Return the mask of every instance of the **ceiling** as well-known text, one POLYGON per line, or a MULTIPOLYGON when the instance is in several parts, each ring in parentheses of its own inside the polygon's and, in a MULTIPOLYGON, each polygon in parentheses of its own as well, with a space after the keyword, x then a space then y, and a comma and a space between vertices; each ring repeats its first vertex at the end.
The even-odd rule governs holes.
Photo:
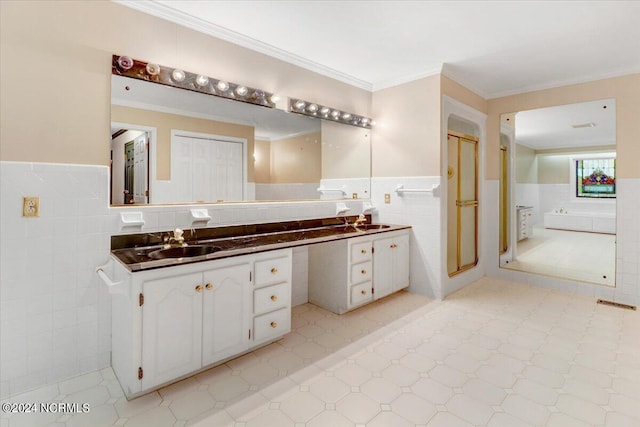
POLYGON ((535 150, 566 148, 579 148, 616 145, 616 105, 613 99, 600 100, 538 109, 519 112, 515 114, 515 134, 517 143, 535 150))
POLYGON ((374 91, 441 72, 488 99, 507 95, 603 78, 640 72, 640 2, 632 1, 305 1, 227 1, 153 0, 149 1, 113 0, 119 3, 266 54, 365 89, 374 91))

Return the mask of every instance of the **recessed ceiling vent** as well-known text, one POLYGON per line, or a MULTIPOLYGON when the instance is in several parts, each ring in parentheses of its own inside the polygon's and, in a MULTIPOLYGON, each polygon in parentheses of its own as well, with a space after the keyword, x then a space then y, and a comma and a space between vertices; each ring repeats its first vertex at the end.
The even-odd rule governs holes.
POLYGON ((574 128, 591 128, 596 126, 596 124, 592 122, 588 122, 590 123, 576 124, 570 125, 574 128))

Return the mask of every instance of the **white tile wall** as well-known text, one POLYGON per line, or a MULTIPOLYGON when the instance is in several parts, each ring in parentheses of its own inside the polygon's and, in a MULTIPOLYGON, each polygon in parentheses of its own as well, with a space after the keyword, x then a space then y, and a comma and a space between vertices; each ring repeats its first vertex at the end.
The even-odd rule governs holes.
POLYGON ((410 280, 410 291, 436 298, 442 298, 441 279, 441 225, 440 210, 441 200, 436 193, 409 193, 399 196, 395 189, 402 184, 407 189, 429 189, 440 183, 440 176, 424 176, 422 177, 375 177, 371 179, 372 196, 371 201, 377 209, 374 215, 374 222, 412 225, 411 239, 410 280), (384 200, 385 193, 391 194, 391 204, 385 204, 384 200))
POLYGON ((541 212, 545 212, 541 209, 540 196, 540 184, 515 184, 515 205, 533 206, 533 217, 534 223, 542 222, 543 218, 541 212))
MULTIPOLYGON (((359 198, 369 198, 371 191, 371 181, 369 177, 365 178, 324 179, 322 179, 320 183, 320 187, 325 188, 340 188, 344 190, 346 194, 343 196, 350 199, 355 192, 359 198)), ((336 192, 327 192, 322 195, 321 198, 328 199, 339 197, 336 192)))
MULTIPOLYGON (((486 269, 488 276, 501 278, 530 284, 538 286, 567 291, 582 295, 605 299, 628 304, 636 305, 640 304, 640 220, 638 214, 640 210, 640 192, 636 191, 640 183, 640 179, 625 179, 619 178, 617 184, 617 214, 616 285, 613 289, 608 287, 569 280, 550 278, 534 274, 498 268, 498 251, 497 244, 487 248, 486 269)), ((488 200, 493 199, 497 201, 499 193, 499 180, 486 180, 485 185, 488 200)), ((487 216, 485 235, 496 235, 498 231, 498 216, 487 216)))
MULTIPOLYGON (((93 166, 13 162, 0 162, 0 394, 1 398, 110 365, 111 298, 95 274, 95 267, 109 260, 110 235, 192 227, 189 206, 108 207, 108 168, 101 166, 93 166), (120 211, 142 211, 145 221, 144 226, 121 230, 119 218, 120 211), (22 196, 40 196, 41 215, 37 218, 22 218, 22 196)), ((198 205, 209 210, 212 220, 207 226, 239 224, 335 216, 335 202, 320 201, 316 202, 301 202, 219 205, 198 205)), ((297 250, 294 260, 294 273, 296 280, 293 296, 295 303, 306 302, 306 273, 303 267, 306 254, 297 250)), ((361 201, 344 200, 353 212, 360 213, 361 201)))
POLYGON ((308 250, 307 246, 303 246, 299 247, 294 247, 292 252, 292 306, 300 305, 308 302, 308 250))
POLYGON ((321 185, 318 183, 301 183, 279 184, 255 184, 255 200, 279 200, 296 199, 307 200, 320 199, 320 194, 316 189, 321 185))

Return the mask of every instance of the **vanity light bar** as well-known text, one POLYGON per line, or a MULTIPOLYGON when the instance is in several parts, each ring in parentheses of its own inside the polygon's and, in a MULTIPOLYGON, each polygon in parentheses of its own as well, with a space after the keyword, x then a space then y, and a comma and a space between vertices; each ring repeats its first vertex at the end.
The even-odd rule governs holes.
POLYGON ((274 94, 261 90, 181 70, 130 58, 126 56, 112 55, 112 74, 143 80, 211 95, 271 108, 275 108, 277 99, 274 94))
POLYGON ((290 112, 341 123, 369 129, 376 123, 370 118, 343 111, 329 107, 295 98, 289 98, 288 108, 290 112))

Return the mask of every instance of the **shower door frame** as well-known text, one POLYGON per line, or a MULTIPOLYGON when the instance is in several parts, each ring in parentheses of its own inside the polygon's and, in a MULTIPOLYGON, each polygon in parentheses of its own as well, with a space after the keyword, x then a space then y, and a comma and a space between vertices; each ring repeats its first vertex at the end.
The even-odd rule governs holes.
POLYGON ((469 270, 477 266, 479 261, 479 208, 479 139, 478 137, 451 130, 447 130, 447 144, 449 144, 449 135, 458 138, 457 157, 456 161, 458 174, 456 196, 456 271, 447 273, 450 278, 469 270), (460 177, 461 149, 461 139, 474 144, 474 200, 469 200, 461 201, 461 181, 460 177), (461 243, 462 237, 462 221, 461 208, 474 207, 474 251, 475 255, 474 262, 462 265, 461 243))

